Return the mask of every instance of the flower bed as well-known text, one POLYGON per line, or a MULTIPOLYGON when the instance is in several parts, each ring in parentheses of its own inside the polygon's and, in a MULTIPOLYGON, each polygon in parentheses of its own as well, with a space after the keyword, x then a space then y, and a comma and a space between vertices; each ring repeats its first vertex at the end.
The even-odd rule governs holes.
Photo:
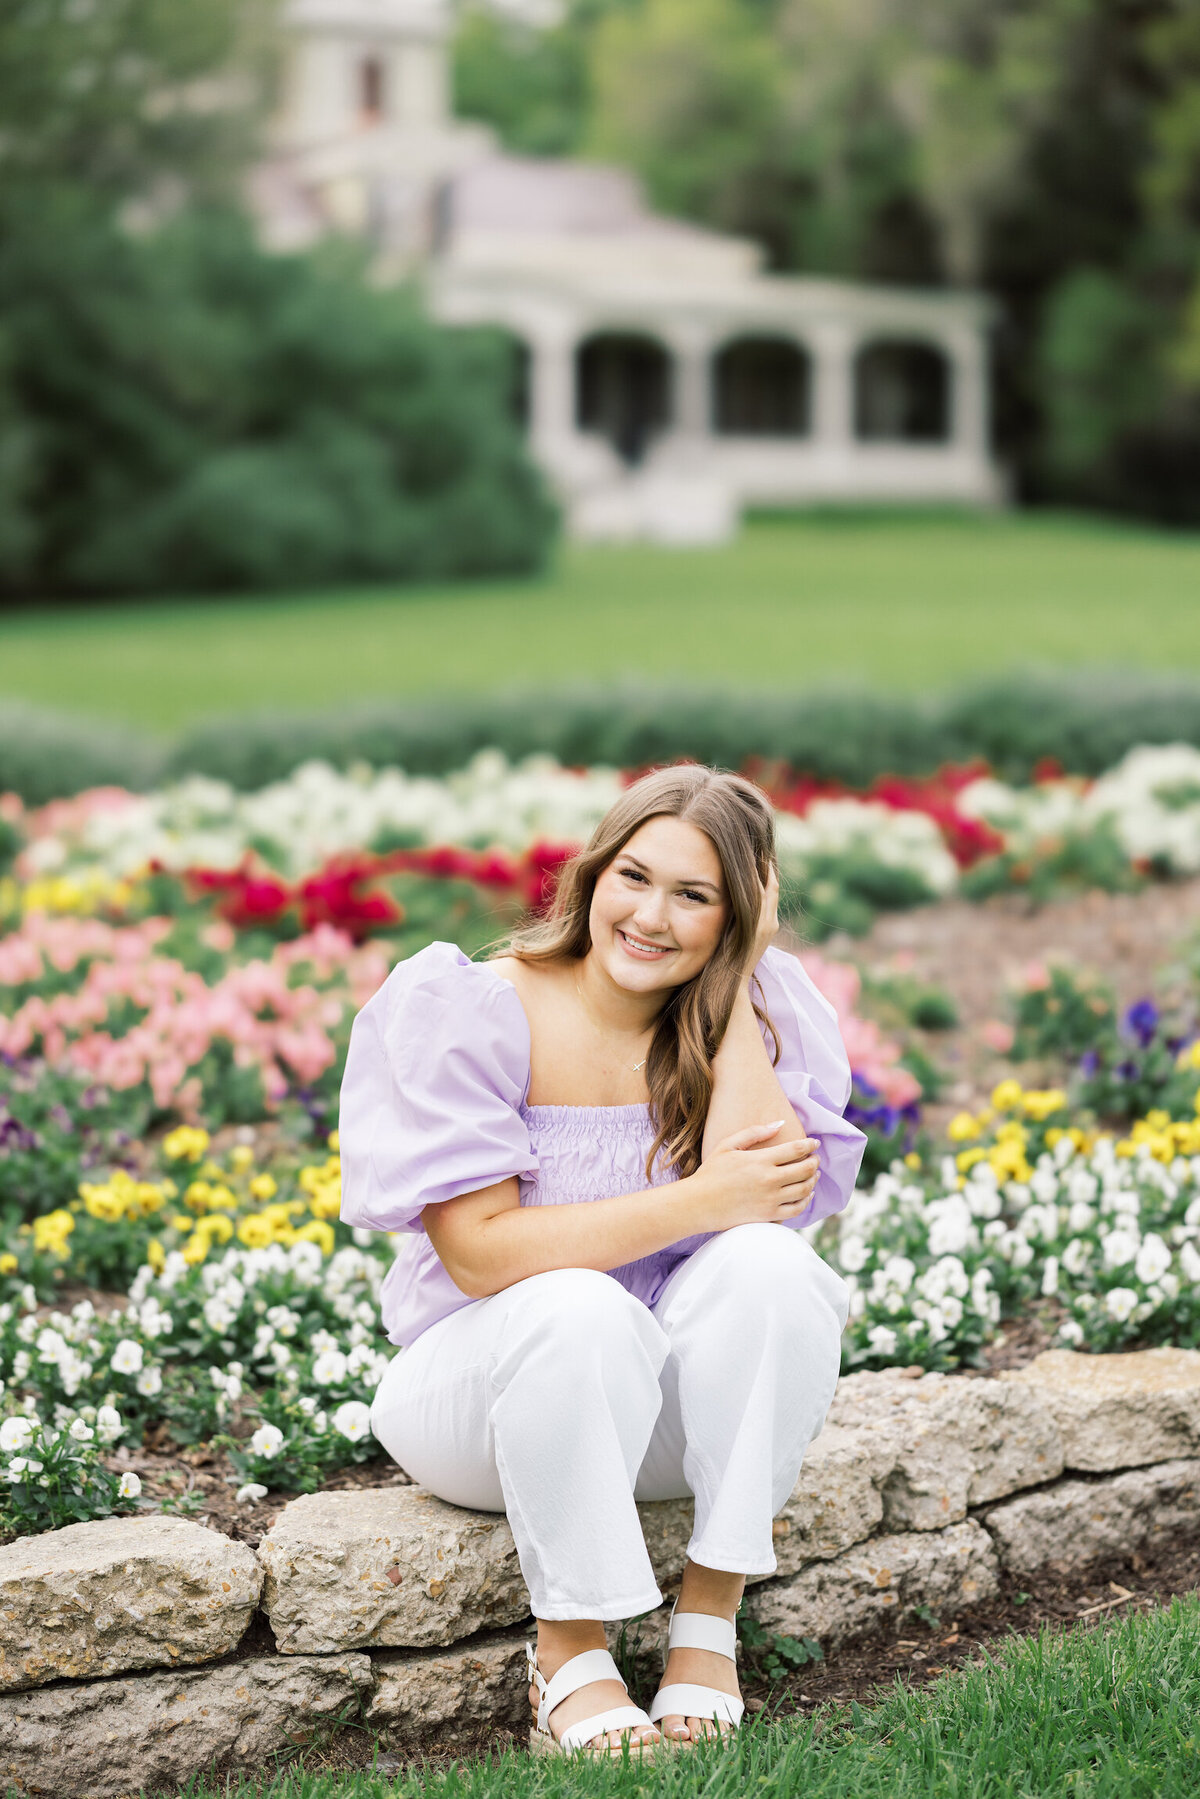
MULTIPOLYGON (((390 1352, 379 1336, 377 1297, 391 1245, 340 1224, 335 1104, 351 1018, 397 958, 442 935, 475 950, 544 897, 558 861, 611 801, 624 776, 485 758, 445 784, 312 768, 258 796, 195 782, 140 799, 108 790, 30 812, 6 805, 14 860, 3 892, 9 928, 0 937, 0 1211, 0 1523, 18 1533, 138 1506, 138 1477, 116 1457, 141 1445, 209 1446, 248 1505, 269 1490, 309 1490, 379 1453, 368 1428, 368 1403, 390 1352)), ((810 951, 805 965, 836 1008, 856 1076, 851 1112, 873 1135, 862 1190, 818 1240, 853 1286, 847 1366, 972 1364, 1010 1318, 1036 1310, 1058 1343, 1105 1350, 1134 1342, 1200 1343, 1200 1054, 1191 999, 1118 1013, 1111 995, 1058 969, 1035 970, 1014 1003, 1012 1053, 1046 1077, 1001 1082, 988 1107, 951 1119, 947 1143, 921 1140, 919 1106, 936 1074, 867 1015, 856 970, 810 951)), ((1052 777, 1025 791, 1003 789, 976 769, 853 795, 787 784, 786 771, 759 769, 777 799, 785 875, 819 886, 822 855, 879 895, 900 876, 958 893, 1070 839, 1105 844, 1122 876, 1186 871, 1196 798, 1179 753, 1138 751, 1107 789, 1052 777), (1142 794, 1155 781, 1162 832, 1131 837, 1103 793, 1142 794)))

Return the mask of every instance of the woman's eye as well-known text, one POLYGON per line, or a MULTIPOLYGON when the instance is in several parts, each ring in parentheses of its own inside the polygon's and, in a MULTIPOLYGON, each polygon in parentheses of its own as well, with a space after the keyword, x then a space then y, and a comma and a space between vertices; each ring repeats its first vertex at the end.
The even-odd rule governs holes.
POLYGON ((638 871, 631 868, 625 868, 621 870, 622 875, 633 880, 640 881, 644 878, 638 871))
POLYGON ((706 895, 692 890, 683 890, 683 897, 705 903, 706 899, 706 895))

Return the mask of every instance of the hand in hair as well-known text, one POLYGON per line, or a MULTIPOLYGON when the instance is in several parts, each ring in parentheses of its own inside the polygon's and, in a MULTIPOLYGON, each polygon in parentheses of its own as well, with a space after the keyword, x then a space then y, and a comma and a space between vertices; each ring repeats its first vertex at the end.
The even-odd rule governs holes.
POLYGON ((781 1122, 745 1127, 722 1140, 693 1175, 680 1184, 688 1190, 689 1208, 695 1218, 694 1231, 721 1231, 749 1222, 786 1222, 801 1213, 811 1199, 819 1173, 818 1144, 810 1138, 771 1143, 783 1127, 781 1122))
POLYGON ((764 883, 759 921, 745 971, 747 975, 753 972, 767 949, 777 936, 779 929, 778 906, 780 889, 777 868, 770 863, 764 883))

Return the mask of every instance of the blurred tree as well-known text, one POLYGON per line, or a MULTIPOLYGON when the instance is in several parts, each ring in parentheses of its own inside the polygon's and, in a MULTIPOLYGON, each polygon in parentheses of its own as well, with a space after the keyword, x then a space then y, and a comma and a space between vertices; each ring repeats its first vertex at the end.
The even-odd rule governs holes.
POLYGON ((4 0, 0 10, 0 199, 29 184, 80 183, 95 197, 165 199, 227 183, 250 154, 273 66, 274 22, 278 0, 56 0, 4 0))
POLYGON ((6 516, 5 467, 0 459, 0 591, 20 596, 304 585, 341 579, 433 577, 536 567, 552 538, 554 512, 508 415, 509 349, 496 334, 438 329, 404 295, 370 285, 359 250, 335 243, 303 256, 261 252, 246 221, 230 211, 189 208, 152 236, 133 237, 83 213, 72 193, 18 244, 0 246, 0 308, 10 345, 20 459, 12 480, 22 503, 6 516))

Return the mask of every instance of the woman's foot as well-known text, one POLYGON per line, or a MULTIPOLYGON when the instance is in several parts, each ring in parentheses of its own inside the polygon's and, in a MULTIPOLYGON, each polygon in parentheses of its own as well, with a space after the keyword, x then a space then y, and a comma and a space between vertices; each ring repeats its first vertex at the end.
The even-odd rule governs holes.
MULTIPOLYGON (((737 1699, 741 1695, 735 1667, 727 1657, 702 1650, 680 1648, 670 1651, 661 1685, 666 1686, 678 1683, 696 1684, 715 1689, 737 1699)), ((712 1718, 683 1717, 668 1714, 659 1721, 664 1738, 671 1740, 696 1741, 713 1736, 731 1734, 734 1727, 723 1721, 717 1722, 712 1718)))
MULTIPOLYGON (((689 1561, 686 1565, 675 1614, 699 1614, 717 1617, 733 1625, 745 1585, 744 1576, 704 1567, 689 1561)), ((678 1647, 670 1651, 659 1689, 676 1684, 698 1684, 741 1699, 736 1666, 727 1656, 706 1650, 678 1647)), ((665 1740, 686 1741, 731 1734, 735 1726, 709 1718, 668 1714, 658 1721, 665 1740)))
MULTIPOLYGON (((603 1625, 598 1621, 571 1621, 551 1624, 538 1622, 537 1660, 539 1671, 548 1682, 567 1661, 590 1650, 608 1648, 603 1625)), ((591 1682, 568 1696, 550 1714, 548 1722, 551 1733, 558 1741, 572 1724, 614 1707, 631 1704, 625 1685, 615 1679, 591 1682)), ((648 1724, 602 1734, 591 1740, 588 1746, 591 1750, 619 1749, 626 1740, 633 1747, 654 1745, 661 1739, 658 1728, 648 1724)), ((539 1697, 537 1688, 532 1683, 529 1688, 530 1705, 536 1719, 539 1697)))

